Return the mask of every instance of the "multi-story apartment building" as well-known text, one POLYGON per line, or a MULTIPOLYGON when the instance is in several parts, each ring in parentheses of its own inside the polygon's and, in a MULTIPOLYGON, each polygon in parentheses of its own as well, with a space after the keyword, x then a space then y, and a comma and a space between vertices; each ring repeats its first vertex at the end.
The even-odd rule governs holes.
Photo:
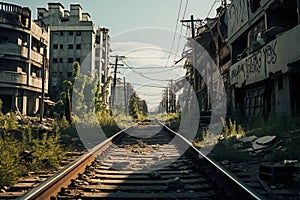
POLYGON ((48 88, 48 74, 49 76, 48 53, 47 49, 48 47, 49 35, 47 27, 40 22, 34 21, 31 20, 31 10, 28 8, 6 3, 0 2, 0 97, 3 102, 2 110, 3 112, 18 111, 25 115, 32 115, 38 111, 41 98, 43 74, 44 76, 44 90, 47 94, 48 88))
POLYGON ((230 68, 230 82, 233 88, 233 105, 236 111, 242 113, 247 116, 262 116, 266 117, 271 113, 275 113, 286 116, 300 114, 300 94, 297 87, 300 85, 300 53, 299 49, 300 39, 300 28, 299 1, 295 0, 284 1, 280 0, 233 0, 227 12, 228 22, 228 40, 231 50, 231 55, 232 65, 230 68))
POLYGON ((56 100, 63 89, 63 81, 72 79, 72 63, 78 61, 81 65, 81 72, 85 73, 87 72, 98 73, 100 80, 106 80, 108 72, 106 72, 108 59, 109 49, 109 33, 108 29, 100 29, 96 30, 93 22, 92 22, 88 13, 83 13, 81 5, 77 4, 70 4, 70 10, 65 10, 63 5, 60 3, 48 3, 48 9, 44 8, 38 8, 38 15, 37 13, 38 20, 40 20, 49 26, 50 30, 50 77, 49 92, 52 99, 56 100), (103 74, 104 78, 102 75, 102 69, 105 69, 103 74))

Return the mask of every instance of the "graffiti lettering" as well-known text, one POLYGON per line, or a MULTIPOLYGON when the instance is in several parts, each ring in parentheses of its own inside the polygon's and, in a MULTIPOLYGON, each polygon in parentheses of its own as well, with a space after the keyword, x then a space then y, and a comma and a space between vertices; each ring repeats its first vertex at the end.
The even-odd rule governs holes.
POLYGON ((243 77, 245 78, 249 78, 252 74, 256 74, 261 72, 262 64, 262 53, 263 52, 259 51, 253 54, 249 57, 244 60, 244 62, 243 62, 237 66, 237 68, 232 70, 231 73, 231 77, 234 78, 238 76, 242 73, 243 77))
POLYGON ((264 48, 264 52, 266 57, 266 60, 268 64, 275 64, 277 60, 277 55, 275 51, 276 45, 277 45, 277 41, 276 40, 273 44, 269 44, 264 48))
POLYGON ((229 24, 228 28, 230 33, 234 33, 235 31, 236 30, 241 27, 241 25, 247 22, 248 18, 248 1, 246 0, 242 0, 238 1, 235 1, 229 8, 228 14, 229 24))

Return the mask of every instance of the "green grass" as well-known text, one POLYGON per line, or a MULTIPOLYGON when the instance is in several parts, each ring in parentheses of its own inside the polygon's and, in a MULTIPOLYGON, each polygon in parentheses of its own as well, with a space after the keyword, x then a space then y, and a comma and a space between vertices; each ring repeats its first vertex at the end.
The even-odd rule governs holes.
POLYGON ((60 166, 60 162, 64 155, 63 149, 61 148, 60 137, 60 132, 63 121, 57 121, 54 125, 52 131, 43 131, 28 124, 18 125, 16 116, 13 112, 5 115, 0 112, 0 184, 0 188, 11 185, 16 182, 19 177, 26 174, 30 171, 44 170, 51 169, 56 169, 60 166))

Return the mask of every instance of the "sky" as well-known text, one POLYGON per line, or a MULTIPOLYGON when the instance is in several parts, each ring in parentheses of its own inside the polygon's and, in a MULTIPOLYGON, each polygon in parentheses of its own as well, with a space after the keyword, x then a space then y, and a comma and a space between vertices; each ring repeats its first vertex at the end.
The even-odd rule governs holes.
MULTIPOLYGON (((141 98, 145 99, 150 109, 157 107, 160 101, 162 91, 172 80, 176 81, 184 76, 185 72, 182 67, 183 61, 174 66, 175 61, 180 59, 187 39, 191 34, 189 30, 179 22, 182 19, 190 19, 191 14, 196 19, 204 19, 208 16, 214 18, 216 14, 215 9, 220 6, 221 1, 215 0, 92 0, 61 0, 61 2, 68 11, 71 4, 75 4, 79 3, 83 8, 83 12, 87 12, 91 15, 91 19, 94 23, 96 27, 105 27, 110 30, 112 55, 122 55, 126 57, 121 63, 125 65, 118 68, 118 77, 121 78, 125 77, 126 81, 132 83, 138 94, 141 98)), ((31 8, 33 19, 36 19, 36 10, 39 6, 47 8, 47 3, 56 1, 30 0, 3 0, 1 1, 31 8)))

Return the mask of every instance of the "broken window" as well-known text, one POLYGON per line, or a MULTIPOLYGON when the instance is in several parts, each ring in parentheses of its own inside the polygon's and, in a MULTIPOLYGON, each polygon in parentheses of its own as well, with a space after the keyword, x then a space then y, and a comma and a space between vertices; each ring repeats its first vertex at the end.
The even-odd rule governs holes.
POLYGON ((248 55, 248 47, 247 49, 248 42, 247 37, 248 37, 247 33, 245 33, 239 37, 236 41, 232 43, 232 64, 233 64, 240 60, 244 58, 248 55))
POLYGON ((265 30, 265 26, 264 19, 261 19, 259 22, 250 29, 248 38, 249 42, 249 53, 251 53, 259 49, 263 46, 265 45, 265 41, 263 37, 263 33, 265 30))
POLYGON ((264 87, 260 87, 262 88, 257 88, 245 91, 244 104, 244 112, 246 116, 259 116, 263 114, 264 98, 263 96, 264 92, 264 87))

